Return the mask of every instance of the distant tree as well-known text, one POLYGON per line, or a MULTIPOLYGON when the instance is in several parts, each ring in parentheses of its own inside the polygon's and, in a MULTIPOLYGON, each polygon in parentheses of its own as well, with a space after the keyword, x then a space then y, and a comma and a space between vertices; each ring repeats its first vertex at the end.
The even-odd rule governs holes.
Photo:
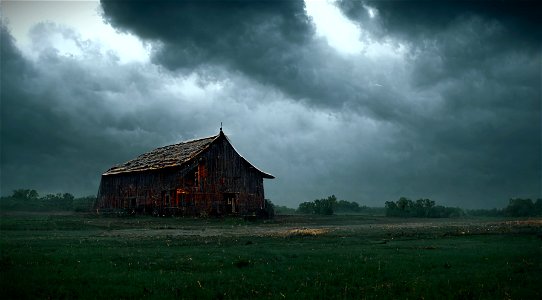
POLYGON ((32 200, 37 200, 39 197, 39 195, 37 191, 32 189, 18 189, 13 191, 12 198, 19 200, 27 200, 25 201, 32 200))
POLYGON ((510 199, 508 205, 505 210, 506 215, 516 217, 521 217, 532 216, 536 215, 536 210, 535 203, 530 199, 525 199, 517 198, 515 199, 510 199))
POLYGON ((274 218, 275 214, 275 205, 269 199, 265 199, 265 213, 267 218, 272 219, 274 218))
POLYGON ((334 211, 333 208, 336 206, 337 200, 336 196, 332 195, 327 198, 317 199, 311 202, 304 202, 299 205, 297 212, 303 214, 315 214, 328 215, 332 215, 334 211))
POLYGON ((62 193, 58 193, 56 194, 48 194, 44 197, 41 198, 42 201, 44 206, 47 207, 56 209, 67 210, 72 210, 73 208, 74 201, 75 197, 72 194, 68 193, 60 194, 62 193))
POLYGON ((72 194, 68 193, 64 193, 62 196, 62 200, 60 204, 62 208, 68 209, 71 210, 73 209, 74 200, 75 198, 72 194))
POLYGON ((542 216, 542 199, 540 198, 538 198, 534 204, 535 211, 535 215, 540 216, 542 216))
POLYGON ((410 214, 415 214, 414 209, 415 211, 415 206, 413 201, 405 197, 401 197, 395 202, 386 202, 386 215, 389 216, 404 217, 408 217, 412 215, 410 214))
POLYGON ((320 199, 314 200, 315 206, 315 213, 325 215, 332 215, 334 212, 333 207, 336 205, 337 199, 333 194, 332 196, 330 196, 326 199, 320 199))
POLYGON ((398 209, 402 211, 409 211, 411 207, 412 209, 413 207, 413 201, 405 197, 400 197, 400 198, 396 203, 398 209))
POLYGON ((303 214, 314 214, 315 212, 315 203, 313 202, 302 202, 304 203, 300 203, 298 207, 297 212, 303 214))
POLYGON ((414 208, 414 213, 416 217, 428 217, 432 208, 434 207, 435 203, 436 202, 429 199, 419 199, 413 204, 414 208))
POLYGON ((385 208, 388 209, 392 210, 396 210, 398 209, 396 203, 393 201, 386 201, 385 204, 385 208))
POLYGON ((396 203, 393 201, 387 201, 385 202, 386 216, 394 217, 392 216, 398 216, 399 214, 399 210, 396 203))
POLYGON ((386 216, 401 217, 439 218, 456 217, 464 215, 464 212, 458 208, 440 206, 435 206, 435 201, 428 199, 420 199, 413 201, 405 197, 401 197, 396 202, 390 201, 385 202, 386 216))
MULTIPOLYGON (((362 208, 357 202, 351 202, 344 200, 341 200, 337 201, 334 208, 332 209, 336 212, 349 213, 354 213, 359 212, 363 209, 362 208)), ((365 208, 367 207, 362 207, 365 208)))

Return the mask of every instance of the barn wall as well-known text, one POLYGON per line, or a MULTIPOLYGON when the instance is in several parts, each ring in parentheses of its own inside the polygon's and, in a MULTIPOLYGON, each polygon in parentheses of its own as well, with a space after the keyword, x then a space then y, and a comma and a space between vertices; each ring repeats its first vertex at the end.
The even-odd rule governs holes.
POLYGON ((241 158, 225 137, 221 136, 211 144, 209 148, 183 166, 147 171, 116 174, 102 176, 96 207, 98 209, 128 209, 141 213, 193 215, 199 215, 246 214, 254 212, 264 207, 264 192, 262 175, 245 160, 241 158))

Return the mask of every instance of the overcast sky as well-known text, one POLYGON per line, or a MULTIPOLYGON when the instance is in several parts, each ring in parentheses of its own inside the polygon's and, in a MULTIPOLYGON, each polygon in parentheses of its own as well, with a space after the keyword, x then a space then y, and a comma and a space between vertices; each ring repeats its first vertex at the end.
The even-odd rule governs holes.
POLYGON ((291 1, 232 0, 226 1, 116 1, 88 2, 1 1, 1 192, 3 196, 18 188, 33 188, 42 193, 70 192, 76 195, 96 195, 101 173, 113 166, 160 146, 217 134, 221 123, 237 150, 257 167, 277 177, 264 182, 266 197, 278 204, 296 207, 299 203, 335 194, 339 198, 374 207, 403 196, 414 199, 431 198, 439 204, 472 208, 504 207, 511 197, 541 197, 542 165, 541 152, 542 20, 540 1, 291 1))

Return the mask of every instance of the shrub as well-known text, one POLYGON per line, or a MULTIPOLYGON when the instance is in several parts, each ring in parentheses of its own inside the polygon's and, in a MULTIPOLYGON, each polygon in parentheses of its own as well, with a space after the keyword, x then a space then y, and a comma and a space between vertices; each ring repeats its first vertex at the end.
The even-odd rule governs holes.
POLYGON ((273 203, 268 199, 265 199, 265 205, 266 217, 270 219, 274 218, 275 214, 275 207, 273 203))
POLYGON ((287 215, 296 214, 296 209, 285 206, 278 205, 274 205, 275 215, 287 215))

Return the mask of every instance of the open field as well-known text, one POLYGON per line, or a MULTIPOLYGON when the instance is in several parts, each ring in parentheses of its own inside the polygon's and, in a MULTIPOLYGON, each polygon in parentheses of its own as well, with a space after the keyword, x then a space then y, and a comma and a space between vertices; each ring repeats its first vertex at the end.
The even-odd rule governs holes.
POLYGON ((0 263, 1 275, 0 294, 5 298, 218 298, 307 298, 326 299, 333 298, 518 299, 541 299, 542 261, 542 219, 467 218, 463 219, 405 219, 363 216, 290 216, 264 222, 248 222, 238 219, 194 219, 135 217, 116 218, 82 214, 41 214, 12 213, 1 215, 0 263))

